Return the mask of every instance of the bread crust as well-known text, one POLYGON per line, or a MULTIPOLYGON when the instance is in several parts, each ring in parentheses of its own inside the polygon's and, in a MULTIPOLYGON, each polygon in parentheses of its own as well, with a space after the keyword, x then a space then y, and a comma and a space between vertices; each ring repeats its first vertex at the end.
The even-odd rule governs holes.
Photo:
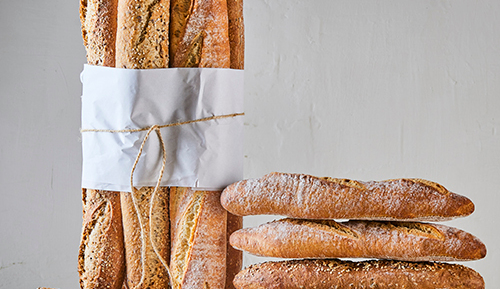
POLYGON ((126 281, 128 288, 147 288, 151 289, 156 288, 169 288, 169 280, 168 263, 170 251, 169 234, 169 216, 168 212, 169 196, 168 188, 161 188, 153 195, 154 189, 149 187, 143 187, 131 193, 121 192, 121 203, 123 215, 123 222, 125 245, 126 268, 127 276, 126 281))
POLYGON ((226 68, 230 68, 230 49, 228 31, 228 16, 226 0, 172 0, 171 31, 170 35, 171 47, 171 67, 195 67, 226 68))
POLYGON ((389 259, 409 261, 458 261, 477 260, 486 257, 486 247, 479 239, 472 235, 456 228, 438 224, 411 222, 359 221, 336 222, 331 220, 323 220, 319 221, 296 219, 281 219, 252 228, 245 228, 233 233, 230 239, 231 246, 261 256, 285 258, 368 258, 389 259))
POLYGON ((245 46, 244 27, 243 0, 227 0, 228 20, 228 30, 230 49, 230 68, 235 69, 244 69, 244 50, 245 46))
POLYGON ((120 0, 118 7, 118 27, 116 39, 116 67, 120 68, 139 69, 167 68, 169 63, 169 48, 168 41, 170 0, 120 0))
POLYGON ((118 0, 80 0, 80 15, 82 36, 86 50, 88 64, 95 65, 113 67, 115 66, 115 49, 117 20, 117 10, 118 0))
POLYGON ((384 260, 374 260, 358 262, 342 261, 336 259, 328 260, 295 260, 276 262, 268 262, 250 266, 239 273, 236 277, 234 283, 236 288, 257 289, 278 289, 313 288, 317 289, 328 288, 383 288, 428 289, 443 288, 466 289, 483 289, 485 286, 483 278, 475 271, 465 266, 454 264, 423 262, 411 262, 384 260))
POLYGON ((227 236, 226 240, 227 244, 226 265, 226 283, 225 288, 230 289, 234 288, 233 281, 234 278, 239 271, 241 271, 243 263, 243 251, 236 249, 230 245, 230 236, 235 232, 243 228, 243 219, 241 216, 237 216, 227 212, 227 236))
POLYGON ((271 173, 260 178, 240 181, 229 186, 224 190, 221 199, 222 205, 231 213, 242 216, 249 215, 281 215, 294 218, 313 219, 349 219, 382 220, 442 221, 469 215, 474 211, 474 204, 466 197, 450 192, 437 183, 419 179, 403 179, 363 182, 344 179, 320 178, 303 174, 271 173))
POLYGON ((83 215, 83 220, 81 240, 79 254, 79 265, 78 269, 80 277, 80 288, 102 288, 121 289, 124 278, 124 254, 121 210, 119 193, 97 190, 82 189, 83 215))
POLYGON ((227 214, 220 204, 220 191, 198 191, 187 188, 172 188, 170 201, 172 226, 171 230, 172 236, 171 271, 174 289, 181 288, 224 288, 225 284, 226 256, 226 240, 227 214))

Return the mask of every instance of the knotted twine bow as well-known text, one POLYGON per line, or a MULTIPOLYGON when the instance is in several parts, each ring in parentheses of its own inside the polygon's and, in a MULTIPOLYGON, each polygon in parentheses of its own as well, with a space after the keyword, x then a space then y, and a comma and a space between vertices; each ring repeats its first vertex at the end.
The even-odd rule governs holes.
MULTIPOLYGON (((134 129, 113 130, 107 129, 81 129, 81 133, 88 132, 102 132, 115 133, 134 132, 147 131, 139 149, 138 154, 133 165, 130 176, 131 196, 136 211, 139 212, 137 202, 135 195, 136 190, 133 184, 133 176, 137 165, 140 159, 144 147, 151 133, 155 131, 159 139, 161 145, 162 159, 162 164, 156 185, 152 193, 150 203, 151 201, 149 215, 151 216, 153 207, 152 203, 159 189, 160 185, 166 165, 167 157, 165 143, 164 143, 160 129, 162 128, 171 127, 195 123, 226 118, 231 118, 244 115, 244 113, 235 113, 233 114, 221 115, 186 121, 162 125, 153 125, 149 127, 134 129)), ((168 273, 170 285, 172 285, 173 281, 167 262, 162 257, 154 243, 151 241, 153 249, 168 273)), ((144 274, 142 274, 141 281, 138 283, 142 284, 144 280, 144 274)), ((139 217, 139 223, 142 221, 139 217)), ((140 224, 141 228, 142 224, 140 224)))

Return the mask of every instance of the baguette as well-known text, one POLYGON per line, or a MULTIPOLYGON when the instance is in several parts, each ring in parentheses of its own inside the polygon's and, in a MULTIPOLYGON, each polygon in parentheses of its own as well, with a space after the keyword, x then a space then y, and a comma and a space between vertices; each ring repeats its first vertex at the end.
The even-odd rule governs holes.
MULTIPOLYGON (((227 214, 220 204, 220 192, 195 191, 190 188, 172 188, 171 203, 172 239, 171 268, 173 288, 224 288, 226 281, 226 267, 232 265, 233 270, 240 271, 242 262, 234 259, 242 258, 239 251, 234 256, 226 254, 237 251, 233 249, 229 250, 227 230, 227 214)), ((228 16, 226 0, 171 0, 170 36, 170 55, 171 67, 197 67, 230 68, 230 50, 228 32, 228 16)))
POLYGON ((226 0, 172 0, 170 38, 170 51, 171 67, 197 67, 230 68, 230 49, 228 33, 228 13, 226 0))
POLYGON ((226 212, 220 204, 220 192, 214 191, 197 191, 187 188, 180 188, 172 187, 170 201, 171 215, 172 250, 170 265, 173 289, 184 288, 224 288, 225 284, 226 252, 226 212))
POLYGON ((235 69, 244 69, 244 48, 245 44, 244 31, 243 3, 243 0, 227 0, 228 20, 228 31, 230 50, 230 68, 235 69))
MULTIPOLYGON (((125 278, 124 274, 125 266, 121 207, 119 193, 107 191, 98 191, 82 188, 83 218, 82 232, 78 260, 78 269, 81 288, 106 288, 117 289, 121 288, 125 278)), ((87 63, 93 65, 115 67, 115 50, 117 19, 117 0, 80 0, 80 16, 83 40, 86 51, 87 63)))
POLYGON ((169 63, 169 53, 168 40, 170 0, 120 0, 118 7, 118 30, 116 38, 116 67, 121 68, 138 69, 167 68, 169 63))
POLYGON ((221 198, 222 205, 231 213, 242 216, 263 214, 272 215, 281 215, 294 218, 311 219, 347 219, 388 220, 441 221, 469 215, 474 211, 474 204, 466 197, 450 192, 437 183, 419 179, 399 179, 395 180, 363 182, 344 179, 322 178, 301 174, 271 173, 261 178, 245 180, 230 185, 223 192, 221 198))
POLYGON ((248 267, 237 275, 234 282, 236 288, 255 289, 259 288, 266 289, 290 289, 299 288, 303 289, 312 288, 318 289, 327 288, 383 288, 428 289, 443 288, 466 289, 485 289, 484 279, 475 271, 462 265, 442 263, 420 262, 416 263, 400 261, 380 260, 375 260, 359 262, 331 260, 293 260, 277 262, 268 262, 248 267))
POLYGON ((86 189, 82 189, 83 213, 83 220, 82 233, 78 260, 79 265, 78 269, 80 277, 80 288, 104 288, 121 289, 124 278, 124 254, 121 210, 119 193, 86 189))
MULTIPOLYGON (((230 69, 244 69, 244 33, 243 0, 227 0, 228 20, 228 32, 230 48, 230 69)), ((234 289, 233 281, 234 277, 242 268, 243 262, 243 252, 235 249, 230 245, 229 240, 232 233, 243 228, 243 217, 228 213, 227 216, 227 246, 226 279, 226 289, 234 289)))
POLYGON ((160 187, 156 194, 153 194, 154 190, 149 187, 144 187, 132 193, 121 193, 121 203, 123 215, 123 222, 125 241, 125 246, 126 268, 127 272, 126 281, 128 288, 169 288, 169 281, 168 262, 170 253, 169 238, 169 216, 168 212, 169 196, 168 188, 160 187))
POLYGON ((80 15, 82 36, 87 55, 87 60, 88 64, 95 65, 113 67, 115 66, 115 49, 117 20, 117 6, 118 0, 80 0, 80 15))
MULTIPOLYGON (((154 187, 144 187, 132 193, 121 192, 121 200, 123 212, 123 218, 126 264, 127 271, 126 282, 128 288, 169 288, 169 276, 168 261, 170 257, 170 248, 169 193, 168 188, 160 188, 154 196, 154 187)), ((169 12, 170 4, 169 0, 124 0, 119 2, 118 9, 118 27, 116 41, 116 68, 141 69, 167 68, 169 63, 168 33, 169 29, 169 12)))
POLYGON ((350 221, 339 223, 332 220, 320 220, 282 219, 251 228, 245 228, 233 233, 230 239, 231 246, 261 256, 285 258, 368 258, 389 259, 409 261, 464 261, 484 258, 486 254, 486 247, 479 239, 468 233, 458 229, 442 225, 412 222, 358 221, 350 221))
POLYGON ((235 232, 243 228, 243 218, 239 216, 234 215, 230 213, 227 213, 227 227, 226 242, 227 246, 226 265, 226 283, 225 288, 228 289, 234 288, 233 282, 232 282, 237 273, 242 270, 243 260, 243 251, 236 249, 230 245, 230 236, 235 232))

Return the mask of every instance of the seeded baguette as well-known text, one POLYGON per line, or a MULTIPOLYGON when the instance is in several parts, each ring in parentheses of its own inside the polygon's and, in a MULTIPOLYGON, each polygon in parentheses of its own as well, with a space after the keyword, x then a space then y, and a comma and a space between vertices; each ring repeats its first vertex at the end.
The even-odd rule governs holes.
POLYGON ((459 261, 476 260, 486 257, 486 247, 478 238, 464 231, 446 225, 412 222, 358 221, 335 222, 331 220, 280 219, 256 227, 241 229, 231 235, 230 242, 233 247, 246 251, 254 255, 283 258, 366 258, 389 259, 409 261, 459 261))
POLYGON ((87 55, 87 60, 88 64, 102 66, 115 67, 115 50, 117 19, 117 10, 118 0, 80 0, 80 15, 82 36, 87 55))
MULTIPOLYGON (((125 265, 121 208, 120 203, 120 197, 118 192, 92 190, 84 188, 82 190, 83 219, 81 239, 78 260, 78 269, 81 289, 106 288, 117 289, 122 288, 125 276, 125 265)), ((80 14, 82 37, 86 51, 87 63, 92 65, 115 67, 115 50, 117 19, 117 0, 80 0, 80 14)))
MULTIPOLYGON (((154 187, 139 188, 133 193, 121 192, 121 200, 122 204, 126 262, 126 285, 130 288, 169 288, 169 275, 168 264, 170 257, 170 245, 169 192, 168 188, 161 188, 154 194, 154 187)), ((169 60, 168 44, 169 16, 170 0, 120 0, 118 5, 116 46, 116 68, 141 69, 168 68, 169 60)))
POLYGON ((239 273, 234 280, 235 287, 239 289, 308 289, 353 288, 430 289, 443 288, 466 289, 485 289, 484 279, 475 271, 462 265, 442 263, 421 262, 415 263, 411 262, 384 260, 375 260, 359 262, 345 261, 331 259, 329 260, 293 260, 277 262, 268 262, 250 266, 239 273))
POLYGON ((300 174, 278 173, 271 173, 260 178, 240 181, 229 186, 222 193, 221 200, 223 207, 232 213, 240 216, 251 215, 281 215, 293 218, 312 219, 348 219, 381 220, 441 221, 469 215, 474 211, 474 204, 466 197, 450 192, 439 184, 425 180, 417 179, 402 179, 364 182, 345 179, 322 178, 300 174))
POLYGON ((167 68, 169 63, 169 48, 168 44, 170 0, 120 0, 118 6, 118 29, 116 39, 116 67, 120 68, 139 69, 167 68))
POLYGON ((188 288, 224 288, 226 279, 226 240, 227 214, 220 204, 220 191, 197 191, 189 188, 173 187, 171 191, 170 203, 171 211, 170 220, 171 218, 172 246, 171 259, 170 264, 173 289, 188 288))
POLYGON ((169 195, 168 188, 161 187, 155 194, 153 189, 149 187, 145 187, 136 190, 132 193, 122 193, 120 199, 122 208, 125 245, 126 269, 127 273, 126 280, 128 288, 168 288, 169 282, 168 261, 170 256, 169 227, 169 195))
POLYGON ((83 215, 83 220, 81 240, 78 261, 78 270, 80 277, 80 287, 85 289, 96 288, 105 288, 118 289, 122 287, 124 276, 124 253, 121 210, 119 193, 96 190, 82 189, 83 215))

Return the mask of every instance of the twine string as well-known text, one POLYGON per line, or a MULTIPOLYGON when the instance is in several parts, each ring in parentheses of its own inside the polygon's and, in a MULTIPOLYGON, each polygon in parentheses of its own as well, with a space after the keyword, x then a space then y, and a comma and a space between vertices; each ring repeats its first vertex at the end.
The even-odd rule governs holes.
POLYGON ((148 127, 133 129, 123 129, 119 130, 105 129, 81 129, 81 132, 103 132, 114 133, 135 132, 146 131, 150 130, 154 126, 158 127, 159 129, 163 128, 183 125, 195 123, 221 119, 226 118, 231 118, 244 115, 244 113, 235 113, 233 114, 219 115, 203 118, 192 120, 186 121, 167 124, 161 125, 155 125, 148 127))
MULTIPOLYGON (((133 184, 133 177, 137 166, 142 154, 145 145, 151 133, 155 131, 159 139, 161 147, 162 157, 162 164, 156 185, 151 196, 150 214, 151 216, 152 204, 154 199, 159 189, 166 165, 167 158, 166 147, 161 132, 161 128, 171 127, 195 123, 226 118, 231 118, 244 115, 244 113, 236 113, 232 114, 220 115, 215 116, 192 120, 161 125, 153 125, 149 127, 134 129, 123 129, 119 130, 103 129, 81 129, 81 133, 86 132, 100 132, 115 133, 136 132, 147 131, 139 149, 137 156, 132 167, 130 177, 131 195, 134 206, 138 213, 138 206, 135 194, 136 190, 133 184)), ((166 269, 169 279, 170 286, 172 286, 174 281, 172 277, 166 260, 164 260, 153 242, 152 241, 152 246, 161 263, 166 269)), ((144 273, 140 282, 140 283, 144 283, 144 273)), ((138 222, 141 222, 140 217, 138 222)))

